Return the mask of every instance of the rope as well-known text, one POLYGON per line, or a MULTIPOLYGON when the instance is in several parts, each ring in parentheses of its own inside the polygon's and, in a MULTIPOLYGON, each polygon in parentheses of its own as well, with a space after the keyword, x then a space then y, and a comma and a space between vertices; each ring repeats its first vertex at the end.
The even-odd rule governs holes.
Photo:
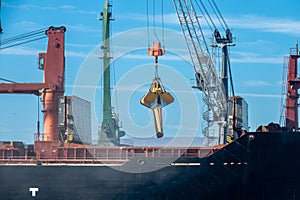
MULTIPOLYGON (((153 0, 153 6, 152 10, 153 16, 152 15, 153 21, 153 34, 156 40, 160 43, 160 38, 157 33, 156 26, 157 28, 156 21, 156 5, 155 0, 153 0)), ((150 47, 150 28, 149 11, 150 7, 149 6, 149 0, 146 0, 146 7, 147 25, 147 33, 148 43, 148 47, 150 47)), ((161 8, 162 8, 161 12, 162 30, 162 36, 161 34, 162 42, 162 43, 163 48, 165 44, 165 38, 164 31, 165 27, 164 22, 164 9, 163 0, 161 2, 161 8)))
MULTIPOLYGON (((118 93, 116 85, 117 81, 116 80, 116 72, 114 62, 111 62, 110 65, 112 66, 113 74, 113 82, 115 90, 115 103, 116 113, 119 113, 118 104, 118 95, 117 95, 118 93)), ((113 47, 112 33, 113 31, 112 32, 113 28, 113 24, 111 23, 110 25, 111 29, 110 34, 110 49, 111 55, 114 55, 113 48, 111 48, 112 47, 113 47)))
POLYGON ((213 2, 214 6, 219 14, 222 20, 226 27, 226 29, 229 29, 226 22, 221 13, 217 6, 217 5, 214 0, 211 1, 213 2))
POLYGON ((1 41, 1 45, 6 44, 12 43, 18 41, 18 40, 22 40, 26 38, 30 38, 32 36, 34 37, 35 35, 44 34, 45 34, 45 30, 48 28, 43 28, 38 30, 37 30, 26 33, 16 36, 14 36, 10 38, 5 39, 1 41))
MULTIPOLYGON (((6 49, 12 47, 24 44, 35 41, 43 39, 47 37, 48 36, 43 36, 41 37, 29 40, 15 44, 9 46, 1 47, 0 50, 6 49)), ((1 44, 0 46, 2 46, 1 44)))
POLYGON ((155 78, 156 78, 160 77, 158 75, 158 63, 155 63, 155 78))
POLYGON ((156 7, 155 0, 153 0, 153 23, 154 31, 154 35, 158 42, 160 42, 159 38, 156 32, 156 14, 155 10, 156 12, 156 7))
POLYGON ((150 29, 149 26, 150 28, 149 19, 149 13, 148 12, 149 8, 148 3, 149 5, 148 0, 146 0, 146 7, 147 11, 146 9, 147 21, 147 31, 148 45, 149 49, 150 47, 150 29))
POLYGON ((0 80, 11 83, 17 83, 15 82, 14 81, 3 78, 0 78, 0 80))
MULTIPOLYGON (((155 0, 153 0, 153 6, 152 10, 153 16, 153 34, 156 40, 160 43, 160 40, 157 33, 156 28, 156 5, 155 0)), ((165 44, 165 40, 164 31, 165 28, 164 23, 164 9, 163 0, 161 0, 161 18, 162 26, 161 24, 162 30, 161 36, 162 42, 162 46, 164 49, 165 44)), ((146 13, 147 17, 147 30, 148 44, 149 49, 150 47, 150 34, 149 12, 149 1, 147 0, 146 1, 147 6, 146 4, 147 9, 146 13)), ((157 57, 155 57, 155 69, 154 74, 155 72, 155 78, 159 77, 158 76, 158 64, 157 57)))
POLYGON ((162 3, 162 15, 161 13, 162 17, 162 41, 163 45, 162 43, 163 49, 165 44, 164 31, 164 9, 163 0, 161 1, 162 3))
MULTIPOLYGON (((2 27, 1 18, 1 9, 2 11, 1 7, 2 8, 1 4, 1 0, 0 1, 0 34, 4 33, 1 31, 3 31, 2 27)), ((1 42, 1 37, 0 40, 1 42)))
POLYGON ((42 39, 46 38, 47 37, 45 34, 45 30, 47 30, 47 28, 43 28, 38 30, 37 30, 26 33, 16 36, 11 37, 0 41, 0 50, 6 49, 12 47, 24 44, 42 39))
POLYGON ((198 9, 199 9, 202 15, 209 27, 212 32, 214 31, 211 26, 207 19, 207 18, 204 13, 202 9, 200 7, 198 3, 196 1, 197 6, 198 4, 198 9))
MULTIPOLYGON (((205 12, 214 28, 215 30, 216 28, 216 26, 213 21, 206 8, 202 1, 203 0, 200 0, 200 2, 205 12)), ((199 9, 202 13, 211 30, 212 31, 213 31, 210 25, 210 24, 204 14, 203 11, 202 11, 200 6, 196 0, 196 3, 199 9)))
POLYGON ((219 16, 220 15, 220 12, 219 14, 218 16, 218 14, 215 9, 210 0, 208 0, 209 3, 212 9, 218 20, 224 31, 225 31, 225 29, 221 21, 219 16))
POLYGON ((234 89, 233 78, 231 68, 230 60, 230 56, 228 56, 228 67, 230 79, 230 82, 232 93, 233 98, 235 95, 234 89))

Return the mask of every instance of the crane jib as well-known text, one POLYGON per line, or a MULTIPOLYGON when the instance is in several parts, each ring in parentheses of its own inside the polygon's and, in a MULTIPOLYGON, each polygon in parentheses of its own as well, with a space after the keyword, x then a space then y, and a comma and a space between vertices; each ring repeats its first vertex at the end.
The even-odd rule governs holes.
POLYGON ((202 80, 203 90, 202 90, 208 99, 208 104, 215 116, 219 119, 223 117, 227 107, 226 104, 226 98, 224 93, 224 89, 218 77, 215 66, 211 58, 199 21, 191 0, 173 0, 174 5, 176 10, 185 39, 191 58, 195 71, 195 72, 199 74, 202 80), (199 36, 199 32, 201 33, 199 36))

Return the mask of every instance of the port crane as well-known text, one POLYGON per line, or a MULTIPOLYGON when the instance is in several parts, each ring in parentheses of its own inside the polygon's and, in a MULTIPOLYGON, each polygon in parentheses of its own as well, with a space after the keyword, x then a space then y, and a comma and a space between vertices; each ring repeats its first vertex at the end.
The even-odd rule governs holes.
MULTIPOLYGON (((196 80, 196 88, 200 89, 205 94, 204 103, 208 105, 209 110, 203 113, 203 117, 210 123, 217 122, 219 127, 219 131, 218 135, 210 135, 207 126, 204 132, 206 136, 214 138, 219 138, 219 143, 225 143, 227 115, 228 95, 228 83, 227 66, 230 65, 227 46, 233 46, 233 40, 230 29, 226 26, 226 38, 222 38, 218 30, 215 28, 215 47, 222 46, 223 63, 222 83, 220 80, 202 30, 192 0, 173 0, 179 20, 191 58, 194 67, 196 80), (212 119, 209 118, 211 110, 213 115, 212 119)), ((115 120, 111 104, 110 85, 110 47, 109 43, 110 27, 110 22, 112 18, 111 6, 107 0, 105 0, 104 10, 101 14, 101 19, 103 22, 103 64, 104 68, 103 83, 103 119, 101 127, 99 131, 99 144, 102 143, 105 145, 118 145, 120 137, 124 136, 119 131, 118 120, 115 120)), ((157 74, 158 62, 158 57, 164 55, 164 49, 159 42, 153 42, 152 49, 148 45, 148 55, 155 57, 155 66, 156 70, 155 77, 152 83, 149 91, 141 100, 141 104, 153 110, 155 121, 155 125, 158 138, 163 136, 162 123, 161 108, 173 102, 174 98, 164 89, 161 81, 157 74)), ((156 33, 153 34, 157 37, 156 33)), ((148 1, 147 8, 148 10, 148 1)))
POLYGON ((40 135, 39 130, 35 142, 35 151, 37 154, 41 153, 42 149, 47 149, 44 156, 52 158, 54 149, 54 152, 60 144, 60 138, 58 126, 58 114, 59 98, 63 97, 65 88, 64 89, 65 74, 64 76, 65 68, 65 59, 64 55, 65 51, 64 33, 66 32, 66 28, 63 26, 59 27, 49 27, 46 31, 43 29, 19 36, 6 39, 1 41, 1 50, 12 46, 30 42, 30 41, 40 39, 45 37, 45 32, 48 39, 47 53, 39 53, 38 62, 39 60, 39 69, 44 71, 44 81, 41 83, 18 83, 14 82, 4 83, 0 83, 0 94, 33 94, 38 96, 42 96, 44 120, 44 134, 40 135), (16 41, 20 43, 12 45, 11 43, 16 41))
MULTIPOLYGON (((228 85, 227 64, 230 64, 229 60, 227 46, 234 46, 230 29, 227 29, 226 38, 222 38, 218 30, 216 28, 214 33, 216 45, 222 45, 223 65, 222 81, 220 81, 216 68, 207 44, 205 38, 201 25, 199 21, 199 17, 196 11, 193 0, 173 0, 173 1, 179 21, 187 46, 195 72, 196 82, 196 88, 197 88, 204 93, 203 102, 208 105, 209 110, 203 113, 203 118, 210 122, 217 122, 219 127, 219 135, 211 135, 219 138, 219 143, 225 143, 227 117, 228 95, 228 85), (212 113, 212 121, 209 118, 210 110, 212 113)), ((211 136, 208 132, 208 127, 202 132, 209 138, 211 136)))
MULTIPOLYGON (((155 127, 157 138, 161 138, 164 134, 163 131, 162 108, 174 102, 174 97, 168 92, 166 90, 158 74, 158 57, 165 55, 164 43, 162 45, 157 35, 156 31, 155 22, 155 17, 154 18, 154 34, 156 41, 152 43, 152 49, 150 46, 150 34, 149 27, 148 4, 148 0, 147 1, 147 8, 148 42, 148 55, 154 57, 155 76, 151 84, 149 91, 144 95, 140 101, 140 103, 153 111, 154 119, 155 123, 155 127)), ((162 28, 162 37, 163 43, 164 41, 164 31, 162 28)), ((154 3, 154 11, 153 16, 155 16, 155 5, 154 3)), ((164 23, 162 19, 162 26, 164 26, 164 23)), ((163 0, 162 3, 163 5, 163 0)))
POLYGON ((300 89, 300 83, 298 71, 298 60, 300 57, 299 51, 298 42, 296 44, 296 48, 291 48, 290 50, 290 54, 289 56, 284 58, 284 63, 283 82, 281 106, 281 113, 280 124, 285 127, 290 131, 299 131, 298 112, 298 106, 299 108, 298 100, 299 98, 298 89, 300 89))
POLYGON ((125 132, 120 130, 119 120, 118 116, 114 111, 111 104, 111 93, 110 89, 111 85, 110 60, 112 59, 110 51, 110 24, 113 19, 112 14, 112 4, 110 4, 108 0, 105 0, 104 8, 101 14, 100 20, 102 20, 103 42, 101 48, 103 51, 103 56, 101 57, 103 60, 103 110, 102 108, 103 114, 102 124, 100 128, 99 126, 98 135, 99 135, 98 144, 102 146, 114 146, 120 144, 120 137, 124 136, 125 132))

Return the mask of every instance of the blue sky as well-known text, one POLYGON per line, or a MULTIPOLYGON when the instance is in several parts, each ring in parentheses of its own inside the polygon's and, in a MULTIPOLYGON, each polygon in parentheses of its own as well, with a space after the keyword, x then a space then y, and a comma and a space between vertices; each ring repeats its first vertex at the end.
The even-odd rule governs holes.
MULTIPOLYGON (((289 55, 289 48, 294 48, 296 42, 300 36, 300 15, 299 10, 300 4, 298 0, 275 1, 267 0, 263 1, 255 0, 249 1, 227 0, 228 1, 215 0, 233 34, 236 38, 236 47, 230 47, 230 55, 236 95, 244 97, 249 105, 249 123, 252 131, 261 124, 266 124, 279 121, 283 61, 283 57, 289 55)), ((76 1, 53 1, 47 0, 41 1, 17 0, 15 1, 2 1, 2 8, 1 17, 3 32, 2 39, 7 38, 44 27, 65 25, 67 29, 66 36, 66 95, 77 94, 74 85, 79 84, 78 79, 90 56, 94 53, 101 53, 98 48, 102 38, 101 21, 97 20, 104 4, 104 0, 76 1)), ((138 101, 152 81, 152 72, 153 60, 147 56, 147 52, 136 47, 143 47, 147 45, 146 22, 146 2, 139 0, 113 0, 113 15, 116 20, 112 24, 114 52, 118 59, 114 60, 116 83, 117 102, 122 105, 122 91, 126 98, 130 94, 123 107, 117 106, 120 113, 120 117, 124 122, 124 129, 131 129, 126 124, 128 116, 140 130, 145 130, 144 135, 149 136, 153 135, 154 129, 151 124, 151 113, 140 105, 138 101), (136 72, 142 80, 134 85, 126 79, 131 76, 136 77, 136 72)), ((178 75, 178 80, 185 81, 185 84, 191 86, 193 82, 193 68, 187 60, 188 56, 184 51, 184 39, 180 35, 181 31, 172 1, 164 1, 164 14, 165 26, 168 30, 165 44, 167 52, 165 56, 160 59, 161 67, 160 74, 163 82, 171 93, 179 100, 164 109, 166 129, 166 135, 172 136, 177 130, 180 124, 182 134, 197 129, 196 134, 200 134, 202 122, 195 122, 200 116, 196 113, 201 112, 202 103, 198 103, 194 106, 191 102, 201 101, 201 94, 195 91, 190 93, 188 88, 179 88, 179 85, 172 85, 174 76, 178 75), (181 101, 180 98, 188 98, 181 101)), ((36 131, 37 109, 37 97, 30 95, 0 95, 0 140, 10 139, 24 140, 30 144, 36 131)), ((43 74, 37 68, 37 56, 39 52, 45 52, 47 39, 1 51, 0 58, 1 71, 0 77, 19 82, 41 82, 43 74)), ((101 96, 99 86, 92 95, 97 103, 95 107, 97 117, 101 119, 101 96)), ((208 38, 212 34, 205 24, 203 28, 208 38)), ((133 135, 134 129, 128 131, 133 135)), ((112 103, 116 102, 116 96, 112 103)), ((153 36, 151 31, 151 40, 153 36)))

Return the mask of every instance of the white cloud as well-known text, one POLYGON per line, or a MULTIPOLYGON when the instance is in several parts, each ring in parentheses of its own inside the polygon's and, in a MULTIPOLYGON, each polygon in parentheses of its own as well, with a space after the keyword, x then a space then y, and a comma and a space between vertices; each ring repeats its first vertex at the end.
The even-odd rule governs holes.
POLYGON ((69 47, 72 47, 70 46, 75 47, 83 47, 94 48, 98 46, 94 44, 84 44, 70 43, 66 43, 65 45, 69 47))
POLYGON ((232 55, 233 55, 230 60, 233 63, 257 63, 276 64, 282 64, 283 60, 283 55, 275 56, 272 57, 268 56, 263 56, 260 54, 252 52, 245 52, 231 51, 232 55))
POLYGON ((275 64, 281 64, 282 62, 282 57, 240 57, 238 58, 232 58, 231 61, 233 63, 258 63, 275 64))
POLYGON ((76 7, 72 5, 62 5, 58 7, 61 9, 72 9, 70 10, 76 9, 76 7))
MULTIPOLYGON (((1 49, 1 54, 6 55, 14 55, 31 56, 39 56, 37 55, 41 52, 45 52, 45 50, 36 49, 32 48, 22 47, 13 47, 15 48, 10 48, 2 50, 1 49)), ((71 51, 66 51, 65 53, 67 57, 86 57, 88 55, 87 53, 71 51)))
POLYGON ((281 33, 299 36, 300 32, 300 21, 294 20, 295 19, 282 18, 266 17, 255 15, 245 15, 239 17, 231 18, 227 19, 228 23, 231 27, 235 27, 235 29, 254 29, 260 31, 266 32, 281 33))
POLYGON ((93 88, 98 89, 103 89, 103 87, 101 86, 85 85, 75 85, 77 86, 73 85, 66 85, 67 88, 75 88, 90 89, 95 89, 93 88))
POLYGON ((42 6, 30 4, 20 4, 16 5, 15 3, 7 2, 3 1, 5 2, 2 2, 2 6, 5 7, 9 8, 24 9, 28 10, 29 9, 49 10, 55 10, 59 9, 63 10, 67 10, 74 13, 86 14, 91 15, 95 15, 99 13, 97 11, 85 10, 78 9, 78 8, 72 5, 62 5, 57 7, 53 6, 42 6))
MULTIPOLYGON (((131 20, 140 21, 147 21, 147 18, 145 14, 135 13, 131 13, 129 14, 119 15, 118 19, 119 18, 131 20)), ((167 13, 169 14, 164 14, 164 24, 171 24, 169 25, 175 24, 179 24, 179 21, 176 13, 167 13)), ((155 16, 157 25, 160 24, 161 24, 161 14, 155 16)), ((153 23, 153 15, 149 15, 149 21, 151 27, 153 23)))
POLYGON ((249 80, 245 81, 242 83, 248 86, 256 86, 260 87, 269 86, 273 86, 275 85, 271 83, 266 81, 258 80, 249 80))
POLYGON ((31 27, 37 27, 37 24, 35 22, 29 21, 21 21, 15 24, 18 26, 29 27, 33 28, 31 27))
MULTIPOLYGON (((153 58, 152 58, 146 54, 124 54, 126 55, 121 55, 121 58, 124 59, 136 59, 147 60, 151 60, 149 59, 153 60, 153 58)), ((170 55, 166 56, 165 56, 158 58, 161 60, 167 60, 178 61, 182 60, 182 58, 178 56, 170 55)), ((118 53, 115 53, 115 54, 117 57, 120 56, 118 53)))
POLYGON ((245 97, 247 96, 250 97, 256 97, 269 98, 273 98, 280 99, 281 97, 281 95, 273 94, 265 94, 249 93, 240 93, 237 95, 245 97))
MULTIPOLYGON (((229 27, 234 27, 234 29, 253 29, 259 31, 277 33, 290 34, 288 35, 299 36, 300 34, 300 21, 292 19, 286 18, 269 17, 265 17, 257 15, 245 15, 241 16, 237 16, 229 18, 225 18, 229 27)), ((164 15, 164 23, 172 25, 173 24, 179 24, 178 18, 176 13, 169 13, 164 15)), ((122 16, 122 17, 133 20, 143 21, 147 21, 145 15, 139 14, 130 14, 122 16)), ((200 22, 203 28, 207 28, 208 26, 204 19, 200 18, 200 22)), ((215 23, 219 20, 214 17, 211 18, 215 23)), ((153 18, 153 16, 149 16, 150 25, 153 18)), ((162 16, 157 16, 160 17, 162 16)))
POLYGON ((85 57, 89 54, 81 52, 70 51, 66 51, 65 53, 66 57, 85 57))
POLYGON ((31 48, 21 47, 13 47, 15 48, 10 48, 2 50, 1 49, 1 54, 10 55, 21 55, 26 56, 30 55, 30 56, 34 55, 37 56, 38 54, 39 53, 44 51, 36 49, 31 48))
POLYGON ((66 26, 68 29, 69 30, 83 32, 100 32, 100 29, 96 28, 92 28, 82 24, 78 24, 74 25, 68 24, 70 25, 66 25, 66 26))

